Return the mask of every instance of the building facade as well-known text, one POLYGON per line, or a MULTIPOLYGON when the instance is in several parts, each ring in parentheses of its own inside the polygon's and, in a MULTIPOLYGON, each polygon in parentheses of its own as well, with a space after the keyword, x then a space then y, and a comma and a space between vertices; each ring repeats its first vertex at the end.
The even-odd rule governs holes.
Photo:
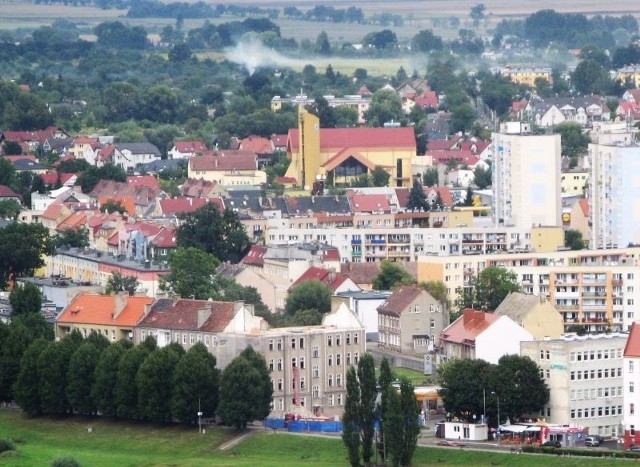
POLYGON ((620 435, 620 425, 623 419, 623 351, 627 338, 627 334, 619 333, 580 335, 571 334, 557 339, 541 340, 521 343, 521 355, 530 357, 540 368, 540 372, 550 390, 550 400, 539 415, 551 423, 586 428, 591 435, 614 436, 620 435))

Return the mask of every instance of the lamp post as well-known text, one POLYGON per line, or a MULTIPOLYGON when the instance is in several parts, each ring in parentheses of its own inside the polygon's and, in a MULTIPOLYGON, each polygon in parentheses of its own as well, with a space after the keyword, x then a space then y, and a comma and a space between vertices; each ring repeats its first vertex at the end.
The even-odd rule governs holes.
POLYGON ((484 387, 483 390, 483 418, 482 422, 485 423, 486 423, 486 391, 484 387))
POLYGON ((199 433, 202 433, 202 429, 201 418, 203 414, 201 410, 200 403, 200 397, 199 399, 199 406, 197 414, 198 417, 199 433))
POLYGON ((501 436, 500 429, 500 403, 498 394, 494 391, 490 392, 496 396, 497 404, 497 428, 498 440, 498 444, 500 444, 500 434, 501 436))

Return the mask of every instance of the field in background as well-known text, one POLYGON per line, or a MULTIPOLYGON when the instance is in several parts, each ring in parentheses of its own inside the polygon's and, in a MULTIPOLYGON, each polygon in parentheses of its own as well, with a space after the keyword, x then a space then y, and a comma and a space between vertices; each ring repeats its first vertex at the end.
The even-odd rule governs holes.
MULTIPOLYGON (((308 437, 268 431, 261 431, 224 452, 218 449, 220 445, 229 440, 233 432, 218 428, 207 428, 205 434, 199 434, 196 427, 165 427, 147 424, 77 417, 56 419, 44 417, 31 419, 23 416, 19 411, 0 410, 0 439, 9 438, 16 440, 19 454, 15 457, 0 454, 0 464, 4 467, 48 466, 54 458, 70 455, 76 458, 82 465, 94 467, 129 466, 143 467, 148 466, 265 466, 281 467, 306 465, 330 467, 348 465, 345 449, 339 437, 308 437), (91 434, 86 431, 89 425, 95 428, 91 434)), ((414 457, 413 466, 442 466, 471 465, 481 467, 497 466, 546 467, 611 466, 612 460, 518 454, 516 463, 513 454, 454 449, 426 448, 419 447, 414 457)))

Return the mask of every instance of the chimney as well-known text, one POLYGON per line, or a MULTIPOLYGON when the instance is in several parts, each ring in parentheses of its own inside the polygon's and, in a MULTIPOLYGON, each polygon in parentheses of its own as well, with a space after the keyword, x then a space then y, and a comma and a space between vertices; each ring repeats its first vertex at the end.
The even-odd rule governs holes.
POLYGON ((463 311, 463 324, 465 327, 471 325, 475 321, 484 321, 484 312, 480 311, 477 311, 473 309, 468 308, 463 311))
POLYGON ((211 315, 212 313, 211 308, 207 307, 203 307, 205 308, 198 309, 197 324, 197 328, 199 329, 206 321, 211 315))
POLYGON ((114 311, 112 316, 114 320, 119 316, 126 306, 127 302, 128 292, 119 292, 114 295, 114 311))

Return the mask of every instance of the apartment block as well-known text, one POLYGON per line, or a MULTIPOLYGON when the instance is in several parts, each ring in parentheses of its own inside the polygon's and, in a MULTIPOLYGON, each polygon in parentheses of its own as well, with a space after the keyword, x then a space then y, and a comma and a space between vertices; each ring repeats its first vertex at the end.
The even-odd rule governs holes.
POLYGON ((540 368, 540 372, 550 390, 550 401, 539 414, 549 423, 587 428, 589 433, 605 436, 618 436, 623 418, 623 352, 627 339, 627 333, 614 333, 579 336, 572 334, 565 335, 558 339, 549 339, 521 343, 521 355, 530 357, 540 368))
POLYGON ((640 391, 640 324, 634 323, 631 328, 624 350, 623 357, 623 373, 624 417, 622 423, 622 427, 624 430, 624 445, 625 449, 640 445, 640 417, 639 404, 638 392, 640 391))

